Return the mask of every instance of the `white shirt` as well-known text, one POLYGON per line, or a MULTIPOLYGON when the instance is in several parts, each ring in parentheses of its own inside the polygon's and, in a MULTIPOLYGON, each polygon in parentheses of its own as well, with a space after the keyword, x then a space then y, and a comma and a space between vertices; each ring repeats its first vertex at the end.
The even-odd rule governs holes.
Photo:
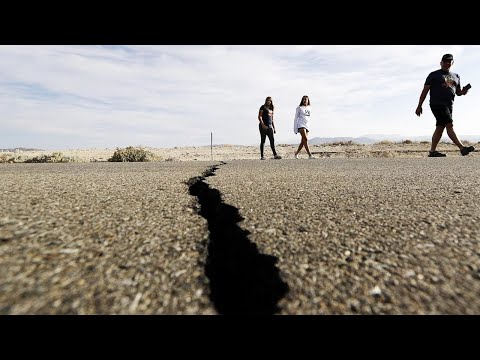
POLYGON ((298 132, 298 128, 304 128, 309 131, 309 122, 310 118, 311 108, 310 106, 297 106, 294 121, 294 133, 297 134, 298 132))

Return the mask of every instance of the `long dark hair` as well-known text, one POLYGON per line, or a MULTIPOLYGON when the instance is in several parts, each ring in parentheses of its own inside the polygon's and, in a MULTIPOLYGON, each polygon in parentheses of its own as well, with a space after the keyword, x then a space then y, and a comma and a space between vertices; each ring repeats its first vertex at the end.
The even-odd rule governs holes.
POLYGON ((307 100, 307 106, 311 105, 310 104, 310 100, 308 96, 306 95, 304 95, 304 97, 303 95, 300 103, 299 106, 302 106, 303 104, 303 99, 306 98, 307 100))
POLYGON ((266 107, 273 111, 274 109, 273 101, 272 100, 270 96, 269 96, 267 97, 266 97, 264 105, 266 107), (267 101, 269 100, 271 101, 269 106, 268 104, 267 106, 267 101))

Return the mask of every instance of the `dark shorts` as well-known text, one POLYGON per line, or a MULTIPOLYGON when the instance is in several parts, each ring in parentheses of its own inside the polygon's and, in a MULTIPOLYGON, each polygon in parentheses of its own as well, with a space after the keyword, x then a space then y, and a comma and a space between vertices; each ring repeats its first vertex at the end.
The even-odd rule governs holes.
POLYGON ((431 110, 433 114, 436 119, 436 126, 444 126, 448 124, 453 123, 452 114, 453 110, 452 106, 444 105, 430 105, 431 110))
POLYGON ((305 129, 308 134, 309 130, 303 127, 301 127, 296 130, 299 132, 300 132, 300 129, 305 129))

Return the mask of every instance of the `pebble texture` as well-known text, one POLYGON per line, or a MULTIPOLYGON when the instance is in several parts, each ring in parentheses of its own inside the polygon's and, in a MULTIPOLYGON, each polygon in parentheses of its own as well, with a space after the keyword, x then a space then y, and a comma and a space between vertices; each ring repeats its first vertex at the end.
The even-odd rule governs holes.
POLYGON ((219 167, 215 176, 207 179, 208 183, 222 193, 225 202, 238 208, 244 220, 238 225, 250 232, 249 239, 257 244, 260 252, 277 256, 282 278, 288 283, 290 291, 280 304, 282 314, 476 314, 480 312, 480 167, 480 158, 409 159, 391 158, 237 161, 219 167))
POLYGON ((12 164, 0 164, 0 303, 0 314, 216 314, 208 298, 208 285, 204 276, 205 245, 208 237, 207 222, 195 211, 196 201, 188 192, 188 187, 184 182, 205 170, 209 163, 195 163, 166 162, 160 163, 12 164))
MULTIPOLYGON (((424 158, 340 158, 266 160, 233 160, 223 164, 204 181, 219 191, 225 204, 236 208, 243 219, 236 224, 246 231, 249 240, 256 245, 259 253, 275 257, 281 279, 288 284, 289 291, 279 302, 279 314, 480 314, 480 157, 424 158)), ((181 162, 137 163, 0 164, 0 314, 217 314, 209 297, 210 287, 205 272, 209 234, 207 220, 200 215, 196 197, 189 194, 188 180, 201 174, 219 162, 181 162)))

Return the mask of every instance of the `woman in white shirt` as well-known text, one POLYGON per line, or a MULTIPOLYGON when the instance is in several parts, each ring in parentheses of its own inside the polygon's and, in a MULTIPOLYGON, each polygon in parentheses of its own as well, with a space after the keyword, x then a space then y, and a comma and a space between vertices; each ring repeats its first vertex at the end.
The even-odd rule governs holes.
POLYGON ((301 133, 301 141, 298 148, 294 154, 294 158, 298 160, 298 154, 304 146, 310 160, 315 158, 311 153, 308 145, 308 141, 309 123, 311 110, 309 96, 303 96, 299 106, 297 106, 294 121, 294 134, 301 133))

